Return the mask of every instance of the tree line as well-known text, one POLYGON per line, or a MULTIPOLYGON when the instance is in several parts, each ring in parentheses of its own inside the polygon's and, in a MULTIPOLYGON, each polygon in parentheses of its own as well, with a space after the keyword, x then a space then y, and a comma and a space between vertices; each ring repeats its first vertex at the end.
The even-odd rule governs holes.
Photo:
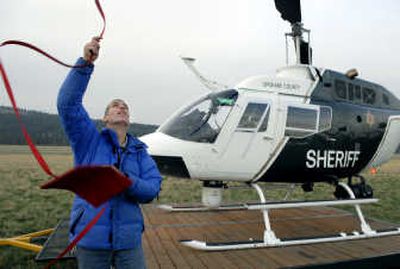
MULTIPOLYGON (((21 109, 20 111, 21 117, 34 143, 38 145, 68 145, 68 141, 65 135, 60 122, 59 116, 55 114, 52 114, 30 110, 21 109)), ((0 144, 17 145, 24 145, 26 142, 21 131, 20 127, 13 110, 12 107, 0 106, 0 144)), ((149 133, 154 132, 158 126, 154 125, 132 123, 128 132, 135 136, 140 136, 149 133)), ((104 126, 100 120, 94 120, 99 130, 104 126)))
MULTIPOLYGON (((60 120, 58 115, 35 111, 31 110, 21 109, 20 112, 22 119, 35 144, 42 145, 68 145, 68 141, 61 126, 60 120)), ((26 143, 13 110, 12 107, 0 106, 0 144, 19 145, 27 144, 26 143)), ((131 134, 138 137, 148 133, 154 132, 158 126, 154 125, 132 123, 128 131, 131 134)), ((103 126, 102 122, 99 120, 94 120, 99 131, 103 126)), ((400 146, 396 151, 400 154, 400 146)))

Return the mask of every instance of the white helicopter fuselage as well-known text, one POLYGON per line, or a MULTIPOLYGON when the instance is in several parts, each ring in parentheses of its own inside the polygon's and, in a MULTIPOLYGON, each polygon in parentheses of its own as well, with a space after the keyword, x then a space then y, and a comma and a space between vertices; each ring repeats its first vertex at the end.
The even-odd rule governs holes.
MULTIPOLYGON (((254 182, 264 177, 290 140, 304 142, 306 150, 300 157, 287 159, 286 162, 301 162, 301 165, 292 166, 302 170, 308 170, 322 174, 330 170, 343 177, 349 173, 354 173, 363 169, 372 161, 377 152, 378 144, 381 144, 385 128, 388 124, 389 115, 400 114, 392 109, 373 107, 364 108, 362 104, 349 104, 343 101, 311 102, 311 97, 318 88, 325 87, 325 91, 335 92, 332 87, 334 80, 323 70, 319 70, 309 65, 297 65, 284 67, 278 70, 275 77, 261 76, 250 77, 237 85, 233 90, 209 93, 188 106, 185 106, 173 115, 154 133, 140 137, 149 147, 149 152, 155 159, 161 171, 171 175, 202 180, 237 181, 254 182), (340 116, 340 108, 331 102, 342 103, 364 117, 365 111, 376 111, 369 116, 375 119, 373 123, 368 122, 368 115, 366 115, 366 124, 375 125, 378 118, 386 126, 380 128, 380 137, 376 139, 378 143, 373 152, 361 149, 355 133, 351 136, 354 140, 349 147, 339 140, 344 136, 328 132, 332 127, 333 114, 340 116), (323 133, 326 145, 313 145, 309 139, 323 133), (330 82, 321 86, 322 76, 330 82), (384 111, 385 118, 379 110, 384 111)), ((390 125, 392 134, 386 142, 385 151, 380 158, 382 163, 391 157, 400 142, 395 137, 400 137, 400 122, 396 117, 395 124, 390 125)), ((292 169, 292 174, 297 171, 292 169)), ((379 165, 375 161, 374 166, 379 165)))
MULTIPOLYGON (((317 87, 321 80, 317 72, 323 74, 325 70, 317 70, 313 67, 308 65, 295 65, 279 69, 275 77, 257 76, 249 78, 238 84, 233 91, 237 92, 237 96, 227 96, 235 103, 232 105, 221 103, 218 111, 211 113, 207 110, 212 109, 212 100, 206 96, 218 96, 218 92, 205 95, 200 100, 182 108, 176 113, 154 133, 140 137, 149 147, 150 154, 154 156, 162 171, 163 165, 171 167, 178 163, 171 161, 164 162, 159 158, 182 158, 178 162, 182 161, 181 173, 175 175, 203 180, 244 181, 257 181, 271 166, 282 151, 290 138, 302 139, 331 129, 332 119, 332 108, 328 104, 323 106, 310 103, 312 93, 317 87), (311 116, 311 122, 297 122, 298 127, 288 122, 288 109, 303 116, 311 116), (176 118, 183 118, 195 111, 204 113, 195 120, 188 122, 178 122, 176 118), (216 133, 203 135, 199 134, 205 126, 216 133), (182 132, 183 128, 187 128, 194 133, 176 134, 182 132), (172 132, 167 128, 175 125, 181 125, 178 129, 174 127, 172 132), (198 138, 189 138, 196 135, 198 138)), ((360 158, 360 152, 355 149, 336 151, 333 147, 324 161, 329 163, 326 168, 350 168, 355 167, 360 158)), ((311 152, 304 156, 304 162, 309 166, 318 164, 317 156, 311 152)), ((399 142, 392 139, 392 144, 399 142)), ((386 154, 391 155, 393 151, 386 154)))

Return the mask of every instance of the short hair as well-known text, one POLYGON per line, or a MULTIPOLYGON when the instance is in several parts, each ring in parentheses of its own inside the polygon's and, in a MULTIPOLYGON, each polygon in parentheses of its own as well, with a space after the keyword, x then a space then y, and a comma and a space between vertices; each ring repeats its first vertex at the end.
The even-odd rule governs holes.
POLYGON ((125 101, 121 99, 113 99, 107 106, 105 110, 104 115, 105 116, 107 115, 109 110, 113 104, 117 102, 121 102, 125 104, 128 109, 129 112, 129 107, 125 101))

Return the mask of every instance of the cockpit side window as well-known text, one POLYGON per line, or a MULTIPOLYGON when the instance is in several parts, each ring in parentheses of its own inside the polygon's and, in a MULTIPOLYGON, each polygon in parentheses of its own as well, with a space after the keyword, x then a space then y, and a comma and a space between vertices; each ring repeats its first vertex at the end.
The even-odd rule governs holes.
POLYGON ((259 125, 260 121, 264 115, 267 108, 268 108, 268 104, 264 103, 249 103, 246 108, 241 118, 237 127, 238 132, 239 131, 255 131, 255 130, 259 125))
POLYGON ((224 91, 211 93, 195 102, 187 107, 160 127, 160 131, 168 135, 184 140, 203 143, 214 143, 233 107, 236 101, 238 94, 236 90, 228 90, 224 91))

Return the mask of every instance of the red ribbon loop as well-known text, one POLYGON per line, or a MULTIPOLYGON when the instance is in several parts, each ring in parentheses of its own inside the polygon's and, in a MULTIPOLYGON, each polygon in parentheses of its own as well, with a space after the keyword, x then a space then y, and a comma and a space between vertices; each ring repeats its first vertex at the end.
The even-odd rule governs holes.
MULTIPOLYGON (((5 69, 0 59, 0 70, 3 81, 18 121, 21 129, 26 140, 34 156, 45 173, 52 177, 57 177, 51 170, 49 166, 34 144, 23 122, 18 109, 11 86, 8 79, 5 69)), ((71 68, 81 68, 86 66, 90 63, 83 65, 73 65, 67 64, 59 60, 55 57, 51 55, 43 50, 29 43, 23 41, 13 40, 8 40, 1 43, 0 46, 1 47, 9 45, 17 45, 25 47, 35 51, 41 54, 55 62, 66 67, 71 68)), ((105 15, 100 4, 99 0, 95 0, 95 3, 103 21, 103 26, 99 37, 102 39, 105 31, 106 22, 105 15)))
MULTIPOLYGON (((49 166, 37 148, 34 144, 23 122, 17 106, 15 98, 8 78, 4 67, 0 59, 0 71, 7 93, 13 107, 16 117, 18 121, 23 134, 35 158, 45 173, 53 178, 58 178, 51 170, 49 166)), ((17 45, 25 47, 35 51, 43 55, 53 61, 59 64, 69 68, 81 68, 86 66, 91 63, 83 65, 73 65, 67 64, 59 60, 53 56, 41 49, 33 45, 23 41, 13 40, 8 40, 1 43, 0 46, 1 47, 9 45, 17 45)), ((67 247, 64 251, 57 256, 57 258, 50 262, 45 268, 50 268, 54 264, 76 245, 81 239, 97 222, 105 210, 105 206, 96 216, 85 228, 67 247)), ((96 5, 99 12, 101 16, 103 21, 103 26, 99 38, 102 39, 105 31, 106 23, 105 15, 98 0, 95 0, 96 5)))

